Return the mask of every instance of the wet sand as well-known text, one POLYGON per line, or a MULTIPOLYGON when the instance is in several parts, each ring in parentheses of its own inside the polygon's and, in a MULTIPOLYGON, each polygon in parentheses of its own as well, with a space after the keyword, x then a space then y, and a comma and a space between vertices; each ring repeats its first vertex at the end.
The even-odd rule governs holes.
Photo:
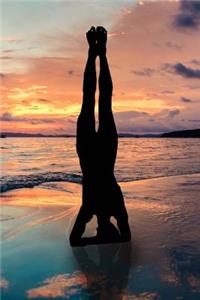
MULTIPOLYGON (((1 213, 2 238, 1 253, 2 262, 1 267, 2 278, 0 284, 2 291, 2 299, 52 299, 124 299, 144 300, 161 299, 199 299, 200 295, 200 199, 200 174, 196 174, 130 182, 120 184, 124 193, 132 235, 131 243, 104 245, 94 245, 81 248, 71 248, 68 239, 81 199, 81 186, 73 183, 47 183, 31 189, 29 188, 16 190, 4 193, 1 202, 2 206, 1 213)), ((90 236, 96 234, 96 221, 94 217, 87 229, 86 235, 90 236)))

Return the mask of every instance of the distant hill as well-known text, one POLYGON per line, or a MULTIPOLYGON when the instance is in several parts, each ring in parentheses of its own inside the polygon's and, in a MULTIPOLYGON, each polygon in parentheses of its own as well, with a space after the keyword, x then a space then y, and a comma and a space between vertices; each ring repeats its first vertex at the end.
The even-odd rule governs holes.
POLYGON ((161 137, 164 137, 169 138, 167 137, 174 138, 200 138, 200 129, 192 129, 194 130, 189 130, 175 131, 167 133, 162 134, 161 137))
MULTIPOLYGON (((40 134, 22 133, 18 133, 6 132, 2 132, 0 135, 0 137, 36 137, 43 138, 47 137, 50 138, 61 138, 65 137, 66 138, 71 137, 75 137, 77 136, 68 134, 64 135, 50 135, 40 134)), ((121 138, 139 138, 141 137, 146 138, 150 137, 148 138, 160 137, 160 134, 140 134, 140 135, 128 133, 120 133, 117 135, 121 138)))
MULTIPOLYGON (((176 131, 160 134, 138 134, 124 133, 120 133, 117 135, 121 138, 151 138, 168 137, 172 137, 195 138, 199 138, 200 136, 200 129, 195 129, 191 130, 176 131)), ((1 134, 0 132, 0 137, 4 138, 7 137, 28 137, 47 138, 65 138, 76 137, 76 136, 71 134, 55 135, 36 134, 26 133, 20 133, 6 132, 2 132, 1 134)))
POLYGON ((124 133, 120 133, 119 132, 118 137, 123 138, 157 138, 161 136, 161 134, 138 134, 124 133))
POLYGON ((74 137, 74 135, 52 135, 38 134, 24 133, 20 133, 6 132, 2 132, 1 135, 1 137, 28 137, 37 137, 41 138, 50 137, 54 138, 57 137, 55 138, 66 137, 64 138, 69 137, 74 137))

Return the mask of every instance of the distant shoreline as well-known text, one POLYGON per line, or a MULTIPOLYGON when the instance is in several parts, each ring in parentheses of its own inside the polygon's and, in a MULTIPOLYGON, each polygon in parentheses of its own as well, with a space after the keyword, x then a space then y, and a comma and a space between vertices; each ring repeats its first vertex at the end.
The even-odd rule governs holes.
MULTIPOLYGON (((200 138, 200 129, 191 129, 193 130, 188 130, 174 131, 165 133, 157 134, 140 134, 120 133, 118 135, 119 138, 200 138)), ((1 132, 3 133, 0 134, 1 138, 50 138, 74 138, 77 136, 68 134, 64 135, 50 135, 23 133, 1 132)))
POLYGON ((200 129, 192 129, 194 130, 189 130, 175 131, 167 133, 162 134, 161 137, 164 138, 200 138, 200 129))

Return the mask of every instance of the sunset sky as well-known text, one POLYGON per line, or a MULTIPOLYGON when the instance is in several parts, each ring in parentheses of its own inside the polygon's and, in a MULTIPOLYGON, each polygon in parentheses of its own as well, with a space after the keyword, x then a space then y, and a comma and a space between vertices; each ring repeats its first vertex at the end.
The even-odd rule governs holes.
POLYGON ((114 85, 113 102, 113 109, 117 126, 119 132, 139 133, 157 133, 176 130, 200 128, 200 1, 148 1, 144 0, 120 1, 113 0, 107 1, 59 1, 12 1, 6 0, 1 2, 2 27, 0 36, 2 55, 1 72, 2 92, 1 131, 52 134, 75 133, 77 115, 80 111, 82 96, 82 81, 87 52, 87 44, 84 33, 92 26, 103 25, 108 31, 108 57, 114 85))

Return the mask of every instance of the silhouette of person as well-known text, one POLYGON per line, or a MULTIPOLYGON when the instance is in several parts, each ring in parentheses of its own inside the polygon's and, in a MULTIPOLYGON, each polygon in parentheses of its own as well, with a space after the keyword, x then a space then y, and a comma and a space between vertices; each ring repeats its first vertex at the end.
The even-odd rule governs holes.
POLYGON ((88 296, 87 299, 109 299, 120 300, 124 298, 126 294, 128 281, 129 277, 129 273, 132 266, 132 249, 131 244, 129 241, 128 243, 107 245, 106 246, 98 245, 94 248, 88 248, 87 251, 83 247, 79 248, 73 248, 73 253, 75 258, 78 263, 80 269, 86 277, 86 289, 80 292, 82 296, 84 292, 88 296))
POLYGON ((118 142, 117 132, 112 112, 112 92, 113 88, 111 76, 106 56, 107 31, 102 27, 92 28, 86 34, 89 46, 88 57, 84 73, 83 88, 83 99, 81 111, 77 123, 77 139, 76 146, 82 172, 83 176, 82 183, 82 204, 70 236, 70 242, 72 246, 83 245, 89 243, 105 243, 127 241, 131 239, 131 235, 128 222, 128 215, 125 206, 122 192, 114 176, 114 166, 116 158, 118 142), (96 76, 95 62, 98 55, 100 62, 99 87, 99 105, 98 109, 99 125, 98 131, 95 130, 95 116, 94 112, 95 106, 96 76), (90 240, 86 238, 82 238, 87 223, 92 219, 93 215, 97 216, 98 227, 96 237, 90 240), (118 229, 109 221, 112 215, 117 221, 117 225, 118 229))

